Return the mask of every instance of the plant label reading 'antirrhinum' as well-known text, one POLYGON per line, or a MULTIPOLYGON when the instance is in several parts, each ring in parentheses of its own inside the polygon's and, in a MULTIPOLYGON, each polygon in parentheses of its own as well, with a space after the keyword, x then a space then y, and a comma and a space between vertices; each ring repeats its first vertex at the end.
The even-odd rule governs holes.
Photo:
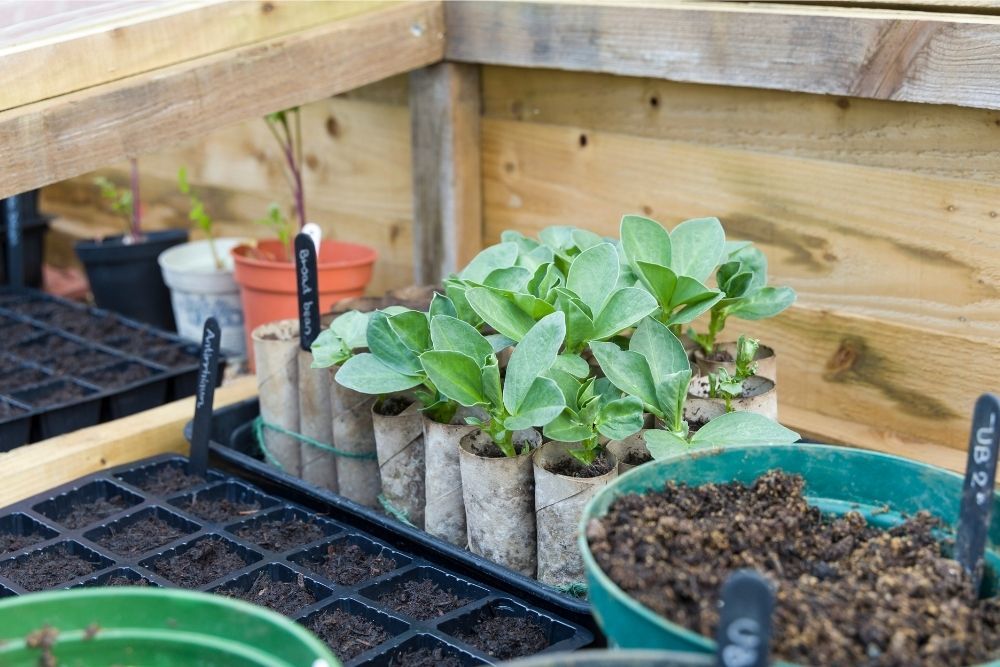
POLYGON ((23 251, 21 246, 20 211, 20 198, 15 196, 5 200, 6 204, 5 215, 6 219, 7 265, 7 281, 11 286, 18 287, 23 286, 23 251))
POLYGON ((316 247, 311 237, 304 233, 298 233, 295 238, 294 246, 300 325, 300 345, 303 350, 309 351, 313 342, 320 332, 320 318, 316 251, 316 247))
POLYGON ((774 595, 770 584, 762 575, 750 570, 742 570, 732 574, 724 584, 721 593, 722 604, 717 635, 718 650, 716 663, 717 667, 766 667, 768 663, 774 604, 774 595))
POLYGON ((994 394, 983 394, 976 402, 972 422, 967 462, 955 548, 955 558, 973 578, 973 590, 977 592, 982 573, 982 561, 988 534, 996 476, 997 456, 1000 439, 1000 400, 994 394))
POLYGON ((218 323, 213 316, 205 321, 200 352, 200 360, 195 405, 195 413, 192 425, 190 460, 190 472, 195 475, 205 476, 207 469, 208 447, 215 389, 218 377, 218 361, 220 349, 220 331, 218 323))

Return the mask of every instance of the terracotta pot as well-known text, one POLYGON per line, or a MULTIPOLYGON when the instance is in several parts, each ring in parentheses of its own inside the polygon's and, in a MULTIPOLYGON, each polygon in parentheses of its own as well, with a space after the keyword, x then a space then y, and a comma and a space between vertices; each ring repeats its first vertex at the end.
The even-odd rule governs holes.
MULTIPOLYGON (((297 292, 294 264, 286 256, 284 247, 277 239, 259 240, 256 246, 240 245, 231 251, 234 261, 234 277, 240 287, 247 332, 251 332, 261 324, 277 320, 297 317, 297 292)), ((376 256, 375 250, 367 246, 330 240, 321 242, 318 260, 318 276, 320 312, 329 311, 336 302, 349 297, 361 296, 370 280, 376 256)), ((249 362, 253 366, 252 345, 248 342, 249 362)))
MULTIPOLYGON (((776 382, 777 368, 776 355, 773 349, 764 345, 760 345, 755 358, 757 365, 756 375, 776 382)), ((735 361, 727 362, 707 360, 702 349, 698 347, 691 352, 692 370, 696 367, 700 369, 700 374, 706 376, 724 367, 732 374, 735 373, 735 361)), ((728 352, 734 360, 737 352, 737 342, 726 342, 716 344, 716 350, 728 352)))
MULTIPOLYGON (((733 411, 753 412, 760 414, 776 421, 778 417, 777 393, 775 383, 769 379, 754 375, 743 382, 744 389, 743 396, 731 400, 733 411)), ((725 400, 721 398, 709 398, 709 381, 706 376, 691 380, 688 396, 684 409, 684 418, 689 422, 705 423, 726 412, 725 400)))

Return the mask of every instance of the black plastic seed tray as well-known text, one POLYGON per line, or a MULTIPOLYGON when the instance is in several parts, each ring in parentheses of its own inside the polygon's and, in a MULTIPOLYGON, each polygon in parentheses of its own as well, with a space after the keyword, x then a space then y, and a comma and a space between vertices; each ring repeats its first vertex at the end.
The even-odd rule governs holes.
MULTIPOLYGON (((169 454, 92 475, 0 510, 0 597, 37 590, 102 585, 146 585, 188 588, 212 592, 231 590, 247 592, 261 576, 293 585, 294 598, 305 597, 288 615, 308 627, 314 620, 339 611, 370 622, 364 650, 346 657, 345 665, 386 665, 413 648, 436 648, 468 665, 493 664, 496 659, 455 636, 470 633, 478 620, 496 615, 530 618, 550 643, 545 652, 572 650, 596 644, 591 617, 523 582, 482 570, 476 557, 453 558, 393 530, 348 501, 333 502, 309 490, 289 486, 284 479, 253 476, 253 481, 212 469, 207 479, 165 485, 160 475, 187 472, 187 458, 169 454), (399 612, 378 601, 381 596, 406 582, 428 579, 464 600, 460 607, 424 621, 399 612), (374 562, 329 572, 318 564, 331 551, 374 562), (296 521, 309 528, 297 542, 282 530, 296 521)), ((277 603, 286 605, 293 596, 280 595, 277 603)), ((179 474, 172 481, 192 481, 179 474)))
POLYGON ((197 378, 198 344, 102 310, 94 309, 28 289, 0 288, 0 409, 0 451, 7 451, 21 445, 135 413, 194 394, 197 378))

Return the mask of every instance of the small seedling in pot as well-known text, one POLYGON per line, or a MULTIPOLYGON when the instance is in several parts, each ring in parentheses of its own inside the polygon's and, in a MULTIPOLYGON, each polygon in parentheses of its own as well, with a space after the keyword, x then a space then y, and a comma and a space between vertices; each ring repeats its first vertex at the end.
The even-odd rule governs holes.
POLYGON ((291 240, 294 228, 290 220, 286 217, 277 203, 272 202, 269 207, 267 215, 263 218, 256 220, 255 223, 269 228, 273 231, 284 248, 287 258, 289 255, 289 251, 291 244, 291 240))
POLYGON ((756 373, 757 365, 754 360, 759 346, 759 340, 740 336, 737 345, 737 354, 735 362, 735 372, 731 375, 726 368, 720 368, 717 372, 709 374, 709 396, 714 399, 721 398, 725 400, 726 412, 733 412, 732 400, 743 395, 743 384, 745 380, 751 377, 756 373))
POLYGON ((623 396, 607 378, 589 378, 581 380, 562 370, 550 369, 547 375, 558 383, 566 402, 566 409, 542 429, 545 437, 558 442, 579 442, 579 447, 569 450, 570 454, 585 467, 592 464, 602 452, 600 435, 612 440, 622 440, 639 431, 643 425, 643 402, 634 396, 623 396))
POLYGON ((129 245, 142 240, 141 221, 141 211, 139 195, 139 176, 137 159, 130 158, 130 189, 122 189, 105 177, 98 177, 93 181, 100 189, 101 197, 108 202, 113 211, 123 216, 126 221, 126 229, 122 242, 129 245))
POLYGON ((565 336, 565 317, 560 311, 544 317, 525 335, 512 354, 502 382, 497 357, 489 341, 472 326, 456 318, 437 316, 431 320, 432 349, 421 354, 419 360, 430 381, 442 394, 460 405, 483 410, 487 414, 484 419, 469 417, 466 421, 477 426, 491 438, 506 457, 518 456, 513 440, 514 432, 533 427, 544 427, 565 409, 565 399, 556 381, 545 375, 555 363, 565 336))
POLYGON ((689 329, 688 336, 698 344, 707 355, 714 351, 718 337, 724 328, 727 318, 731 316, 747 320, 758 320, 773 317, 789 307, 797 299, 794 290, 788 287, 767 287, 767 259, 761 251, 748 243, 735 242, 728 244, 727 260, 716 269, 716 281, 725 296, 712 305, 708 330, 703 335, 689 329))
MULTIPOLYGON (((298 229, 302 230, 306 224, 303 178, 303 162, 301 116, 299 107, 268 114, 264 120, 269 130, 282 151, 283 159, 283 172, 292 193, 294 211, 298 224, 298 229)), ((257 222, 274 230, 285 249, 286 257, 291 257, 291 241, 293 234, 293 223, 286 218, 277 204, 273 203, 269 207, 267 216, 257 222)))
POLYGON ((188 216, 189 220, 194 223, 196 227, 204 232, 207 238, 214 263, 216 267, 220 271, 224 269, 224 265, 216 247, 213 229, 213 221, 205 209, 204 202, 193 192, 188 181, 186 167, 181 167, 178 172, 178 185, 180 192, 188 197, 190 205, 188 216))

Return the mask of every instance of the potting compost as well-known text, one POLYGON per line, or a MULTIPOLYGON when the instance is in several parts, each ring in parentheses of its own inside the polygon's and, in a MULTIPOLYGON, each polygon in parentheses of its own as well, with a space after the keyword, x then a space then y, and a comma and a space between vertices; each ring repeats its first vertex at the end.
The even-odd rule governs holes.
POLYGON ((718 619, 718 591, 730 572, 748 567, 767 574, 778 588, 773 652, 782 659, 805 665, 903 666, 908 665, 972 665, 1000 656, 1000 599, 974 599, 969 579, 959 563, 946 556, 948 542, 935 533, 940 522, 924 512, 887 531, 872 526, 856 511, 831 520, 806 502, 802 477, 772 470, 748 485, 736 482, 693 487, 669 482, 661 492, 624 496, 614 501, 605 517, 589 521, 586 538, 599 565, 618 586, 657 613, 703 635, 713 636, 718 619))

